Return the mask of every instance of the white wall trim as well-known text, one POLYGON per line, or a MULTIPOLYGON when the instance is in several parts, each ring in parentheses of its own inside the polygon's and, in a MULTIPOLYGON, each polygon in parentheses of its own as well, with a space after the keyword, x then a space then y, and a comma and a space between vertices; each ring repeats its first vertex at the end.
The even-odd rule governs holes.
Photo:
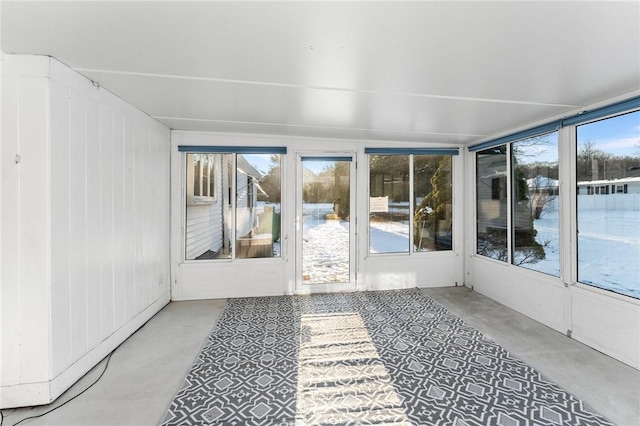
POLYGON ((25 383, 2 387, 0 394, 0 405, 1 409, 48 404, 56 399, 74 383, 82 377, 141 327, 158 312, 170 302, 170 293, 166 292, 155 302, 85 355, 56 377, 49 381, 34 383, 25 383))

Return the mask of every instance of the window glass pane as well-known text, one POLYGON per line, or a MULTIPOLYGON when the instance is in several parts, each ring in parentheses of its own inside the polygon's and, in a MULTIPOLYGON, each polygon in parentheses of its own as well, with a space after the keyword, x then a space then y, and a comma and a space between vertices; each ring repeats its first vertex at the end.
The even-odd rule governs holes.
POLYGON ((512 179, 513 199, 512 203, 513 225, 513 249, 512 264, 556 276, 560 276, 559 243, 559 214, 558 158, 557 131, 549 134, 541 135, 512 143, 512 179))
POLYGON ((281 159, 279 154, 237 154, 236 185, 236 258, 251 258, 274 257, 280 256, 281 198, 281 159))
POLYGON ((198 196, 202 195, 201 192, 201 181, 202 177, 201 172, 201 160, 202 154, 189 154, 189 156, 192 160, 192 166, 194 171, 193 176, 193 185, 192 196, 198 196))
POLYGON ((210 177, 209 182, 209 186, 207 190, 207 194, 208 193, 210 197, 215 197, 215 175, 214 156, 213 154, 209 154, 209 175, 210 177))
POLYGON ((577 127, 577 147, 576 170, 577 177, 578 281, 640 299, 640 220, 640 111, 626 114, 582 125, 577 127))
POLYGON ((187 171, 185 241, 185 259, 190 260, 195 260, 219 258, 229 258, 231 254, 231 230, 230 215, 231 211, 230 186, 231 185, 227 171, 232 167, 232 154, 203 154, 187 154, 187 171), (212 173, 207 176, 207 185, 202 187, 202 181, 210 169, 212 173), (208 187, 212 189, 207 196, 202 196, 201 188, 206 192, 208 187), (204 158, 209 166, 204 166, 204 158))
POLYGON ((414 187, 413 191, 414 195, 414 251, 452 250, 452 203, 451 156, 414 155, 413 159, 414 187))
POLYGON ((200 195, 207 197, 213 195, 209 195, 208 191, 209 187, 209 182, 210 174, 209 176, 210 168, 209 155, 201 155, 200 164, 201 162, 201 174, 200 191, 200 195))
POLYGON ((410 218, 409 155, 369 155, 370 197, 369 230, 370 253, 390 253, 409 252, 410 245, 410 218))
POLYGON ((476 200, 477 210, 476 214, 477 220, 477 254, 503 261, 508 261, 507 237, 507 145, 500 146, 477 152, 476 159, 476 200))
POLYGON ((311 159, 303 157, 302 190, 302 243, 301 247, 302 281, 304 285, 312 284, 347 283, 351 280, 350 249, 351 244, 350 237, 351 188, 350 182, 351 170, 351 158, 328 157, 311 159))

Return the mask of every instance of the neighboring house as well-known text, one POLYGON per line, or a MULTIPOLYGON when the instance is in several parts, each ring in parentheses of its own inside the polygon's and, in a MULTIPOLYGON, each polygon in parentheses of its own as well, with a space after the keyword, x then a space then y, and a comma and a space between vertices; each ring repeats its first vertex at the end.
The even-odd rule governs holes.
POLYGON ((640 194, 640 177, 633 177, 629 178, 625 178, 612 180, 602 180, 578 182, 577 186, 578 190, 578 195, 600 195, 623 194, 640 194))
POLYGON ((186 210, 186 237, 185 258, 191 260, 198 258, 225 257, 229 255, 231 247, 233 223, 231 194, 233 175, 236 179, 236 208, 237 236, 242 237, 251 233, 257 226, 256 212, 258 191, 261 189, 258 183, 262 176, 242 155, 237 154, 237 171, 233 174, 233 154, 188 154, 186 210))

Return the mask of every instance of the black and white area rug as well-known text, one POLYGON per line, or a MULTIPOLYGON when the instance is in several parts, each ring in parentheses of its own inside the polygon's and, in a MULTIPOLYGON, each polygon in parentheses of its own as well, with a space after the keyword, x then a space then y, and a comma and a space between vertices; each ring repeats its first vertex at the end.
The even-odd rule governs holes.
POLYGON ((516 358, 416 289, 406 290, 324 295, 231 299, 162 420, 161 425, 289 425, 304 426, 327 425, 502 425, 612 425, 608 420, 516 358))

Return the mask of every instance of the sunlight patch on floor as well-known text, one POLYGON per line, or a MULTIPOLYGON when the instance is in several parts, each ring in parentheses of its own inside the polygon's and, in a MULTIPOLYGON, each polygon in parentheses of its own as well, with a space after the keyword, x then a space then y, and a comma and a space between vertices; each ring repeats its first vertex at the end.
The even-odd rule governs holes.
POLYGON ((309 426, 321 424, 343 424, 349 422, 355 422, 376 425, 393 425, 398 426, 411 425, 404 411, 402 398, 395 391, 388 373, 382 362, 360 315, 356 313, 323 314, 303 315, 301 319, 301 330, 298 370, 296 426, 309 426))

